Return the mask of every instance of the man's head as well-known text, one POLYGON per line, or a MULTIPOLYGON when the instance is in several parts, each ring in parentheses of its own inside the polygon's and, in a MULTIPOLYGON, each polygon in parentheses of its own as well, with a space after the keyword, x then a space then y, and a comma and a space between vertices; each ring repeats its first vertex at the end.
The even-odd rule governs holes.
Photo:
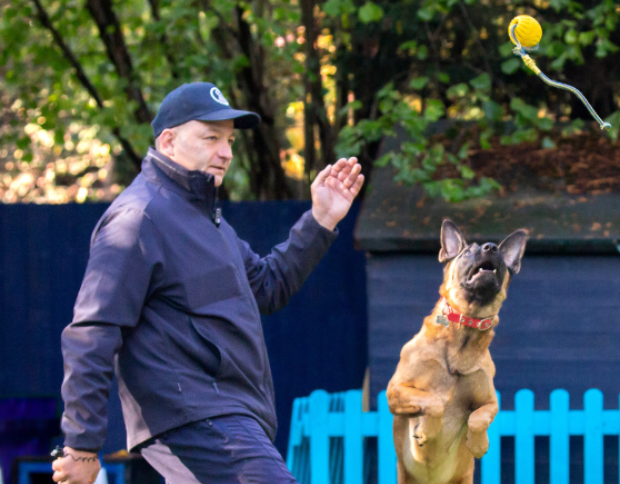
POLYGON ((251 129, 260 122, 260 118, 256 113, 232 109, 218 88, 210 83, 198 82, 183 85, 169 93, 164 99, 152 124, 156 149, 189 170, 198 170, 215 175, 215 186, 220 186, 232 159, 231 147, 234 140, 234 129, 251 129))

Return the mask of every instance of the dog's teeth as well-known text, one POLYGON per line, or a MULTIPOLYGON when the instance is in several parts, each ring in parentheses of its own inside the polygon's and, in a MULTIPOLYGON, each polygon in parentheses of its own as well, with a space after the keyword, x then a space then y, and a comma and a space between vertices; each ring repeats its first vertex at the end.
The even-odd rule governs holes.
POLYGON ((497 269, 494 269, 493 272, 494 274, 497 273, 497 269))

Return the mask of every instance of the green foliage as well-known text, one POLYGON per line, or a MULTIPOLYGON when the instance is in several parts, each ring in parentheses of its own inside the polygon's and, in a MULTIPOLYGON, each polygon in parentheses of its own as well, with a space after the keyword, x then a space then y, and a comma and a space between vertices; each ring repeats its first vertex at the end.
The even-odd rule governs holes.
MULTIPOLYGON (((375 164, 380 167, 390 165, 397 169, 394 181, 410 185, 421 183, 430 196, 440 196, 448 201, 455 202, 484 195, 500 186, 493 180, 484 177, 475 184, 475 174, 466 164, 469 144, 464 142, 456 152, 448 152, 440 142, 431 143, 428 135, 429 127, 445 115, 445 107, 440 99, 427 99, 423 110, 417 110, 391 83, 379 91, 377 98, 381 115, 374 121, 364 120, 353 126, 343 128, 337 150, 338 156, 350 156, 359 155, 365 144, 377 141, 383 136, 396 136, 397 126, 402 126, 406 135, 405 140, 397 149, 391 150, 376 160, 375 164), (454 165, 461 178, 448 177, 444 178, 437 177, 438 169, 447 164, 454 165)), ((478 79, 473 83, 486 89, 487 83, 482 79, 478 79)), ((419 77, 413 85, 422 88, 425 84, 419 77)), ((462 93, 466 92, 468 86, 464 85, 458 89, 462 93)), ((347 106, 352 109, 359 109, 360 104, 347 106)))
POLYGON ((358 11, 360 21, 365 24, 378 21, 382 18, 384 14, 383 9, 372 1, 367 1, 358 11))
MULTIPOLYGON (((183 82, 210 80, 218 84, 233 103, 248 107, 253 94, 248 79, 266 86, 259 99, 269 98, 279 150, 292 147, 285 130, 300 121, 285 114, 292 104, 308 104, 307 84, 321 80, 322 100, 312 99, 325 115, 319 130, 342 128, 326 138, 337 138, 337 154, 357 154, 368 162, 377 156, 378 143, 404 129, 405 141, 377 162, 394 166, 402 183, 422 183, 429 194, 454 200, 483 195, 497 186, 492 180, 477 178, 468 165, 467 154, 473 149, 538 142, 542 148, 553 149, 559 136, 570 136, 585 129, 593 121, 577 119, 574 97, 542 83, 513 52, 506 30, 513 15, 530 14, 541 20, 544 34, 538 51, 530 54, 549 77, 578 86, 612 125, 610 139, 617 140, 620 130, 620 11, 615 0, 529 2, 500 0, 329 0, 311 3, 319 37, 315 51, 320 67, 314 70, 309 64, 301 0, 157 0, 157 16, 149 0, 112 1, 133 69, 132 75, 123 75, 111 58, 90 12, 76 0, 41 0, 50 21, 90 83, 89 90, 76 74, 75 66, 40 19, 36 4, 30 0, 11 0, 0 6, 0 93, 8 113, 0 131, 0 151, 20 152, 20 161, 37 160, 37 145, 24 130, 27 125, 41 126, 60 147, 75 125, 96 128, 98 140, 111 145, 120 172, 132 173, 121 165, 130 159, 120 146, 119 134, 140 156, 152 142, 149 124, 137 115, 141 103, 131 93, 138 89, 150 114, 155 113, 164 94, 183 82), (472 134, 462 132, 443 144, 429 138, 432 127, 447 122, 476 127, 472 134), (239 43, 244 34, 250 35, 254 49, 243 48, 239 43), (459 175, 443 178, 447 166, 459 175), (247 22, 249 32, 239 32, 240 21, 247 22)), ((225 183, 234 198, 252 198, 250 178, 256 154, 250 137, 235 146, 236 167, 225 183)), ((315 138, 306 143, 321 144, 315 138)))
MULTIPOLYGON (((139 91, 151 116, 156 112, 163 97, 172 89, 185 82, 208 80, 218 84, 232 103, 247 105, 247 88, 238 83, 239 73, 251 67, 249 56, 257 53, 244 51, 239 41, 237 9, 249 24, 252 41, 267 51, 262 82, 266 87, 278 124, 286 125, 286 106, 302 94, 303 86, 298 74, 304 70, 303 59, 297 55, 305 48, 297 40, 301 14, 297 5, 288 0, 271 0, 268 9, 261 9, 260 2, 219 0, 196 2, 192 0, 130 0, 112 3, 113 11, 119 22, 133 71, 127 76, 112 61, 93 18, 86 7, 71 0, 40 0, 50 24, 61 38, 66 51, 43 23, 35 3, 28 0, 10 0, 9 5, 0 6, 0 95, 20 100, 23 109, 14 130, 0 130, 0 146, 15 146, 23 152, 22 162, 32 158, 33 148, 23 133, 24 126, 45 117, 44 128, 51 130, 59 144, 70 125, 77 123, 85 127, 98 126, 100 141, 113 145, 115 153, 120 151, 120 135, 140 158, 153 141, 150 123, 136 114, 140 104, 132 93, 139 91), (78 64, 89 87, 78 76, 69 56, 78 64), (158 5, 157 19, 152 8, 153 3, 158 5), (94 100, 93 91, 101 100, 101 106, 94 100)), ((234 198, 248 198, 252 196, 248 190, 252 144, 239 143, 235 156, 244 168, 234 177, 226 177, 226 186, 234 198)), ((279 131, 281 146, 289 146, 283 131, 279 131)), ((133 163, 128 156, 118 157, 117 163, 133 163)), ((347 1, 336 2, 341 11, 346 11, 347 1)), ((120 168, 118 172, 134 173, 120 168)))
MULTIPOLYGON (((512 17, 519 14, 530 14, 541 20, 544 34, 538 51, 531 54, 542 70, 561 82, 582 86, 586 97, 597 96, 592 101, 612 125, 609 137, 616 141, 620 132, 620 28, 620 9, 614 0, 596 0, 584 3, 567 0, 553 0, 535 9, 520 2, 491 1, 421 0, 409 2, 378 2, 383 8, 382 25, 394 25, 393 45, 387 46, 388 31, 381 30, 381 45, 386 48, 377 55, 389 56, 389 48, 393 49, 395 59, 402 59, 403 71, 390 71, 387 64, 374 70, 375 76, 384 79, 372 103, 366 98, 365 105, 348 106, 356 115, 357 123, 343 128, 339 139, 338 152, 363 156, 377 146, 377 141, 398 132, 404 142, 376 161, 379 166, 391 165, 397 169, 396 181, 407 183, 421 183, 430 195, 442 196, 449 200, 459 200, 485 194, 498 186, 493 180, 478 180, 467 164, 468 146, 490 149, 502 145, 537 143, 544 149, 554 149, 558 138, 580 133, 593 122, 589 115, 585 121, 575 117, 572 109, 580 103, 568 93, 546 85, 514 54, 506 30, 512 17), (449 142, 437 143, 430 140, 431 126, 447 118, 467 126, 477 125, 477 130, 463 131, 449 142), (451 164, 456 167, 460 177, 441 179, 442 167, 451 164)), ((364 29, 371 37, 376 30, 364 29)))
POLYGON ((342 15, 348 15, 353 13, 357 10, 352 0, 327 0, 322 8, 323 12, 329 16, 334 17, 342 15))

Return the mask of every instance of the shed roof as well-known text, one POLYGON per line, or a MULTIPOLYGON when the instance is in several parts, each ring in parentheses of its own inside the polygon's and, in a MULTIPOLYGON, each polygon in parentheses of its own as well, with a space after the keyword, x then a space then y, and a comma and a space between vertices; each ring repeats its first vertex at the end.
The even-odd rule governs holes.
POLYGON ((468 240, 498 242, 511 232, 519 228, 527 228, 530 233, 528 253, 614 254, 620 250, 620 194, 576 195, 528 190, 519 191, 503 197, 496 195, 450 204, 439 198, 433 199, 426 198, 421 187, 410 187, 393 181, 395 170, 391 167, 374 169, 358 221, 355 236, 358 246, 365 250, 373 252, 389 252, 406 251, 423 252, 438 251, 441 222, 446 216, 459 225, 468 240))

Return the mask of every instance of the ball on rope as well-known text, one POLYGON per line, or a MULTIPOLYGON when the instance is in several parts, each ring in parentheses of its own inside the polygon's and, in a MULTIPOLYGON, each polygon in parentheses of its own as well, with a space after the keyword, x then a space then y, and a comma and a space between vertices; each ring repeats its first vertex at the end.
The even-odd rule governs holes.
POLYGON ((508 30, 509 35, 513 43, 518 46, 521 46, 527 49, 534 49, 539 43, 543 35, 542 27, 536 19, 527 15, 521 15, 514 18, 510 23, 508 30), (515 26, 514 31, 514 38, 513 35, 513 26, 515 26))

